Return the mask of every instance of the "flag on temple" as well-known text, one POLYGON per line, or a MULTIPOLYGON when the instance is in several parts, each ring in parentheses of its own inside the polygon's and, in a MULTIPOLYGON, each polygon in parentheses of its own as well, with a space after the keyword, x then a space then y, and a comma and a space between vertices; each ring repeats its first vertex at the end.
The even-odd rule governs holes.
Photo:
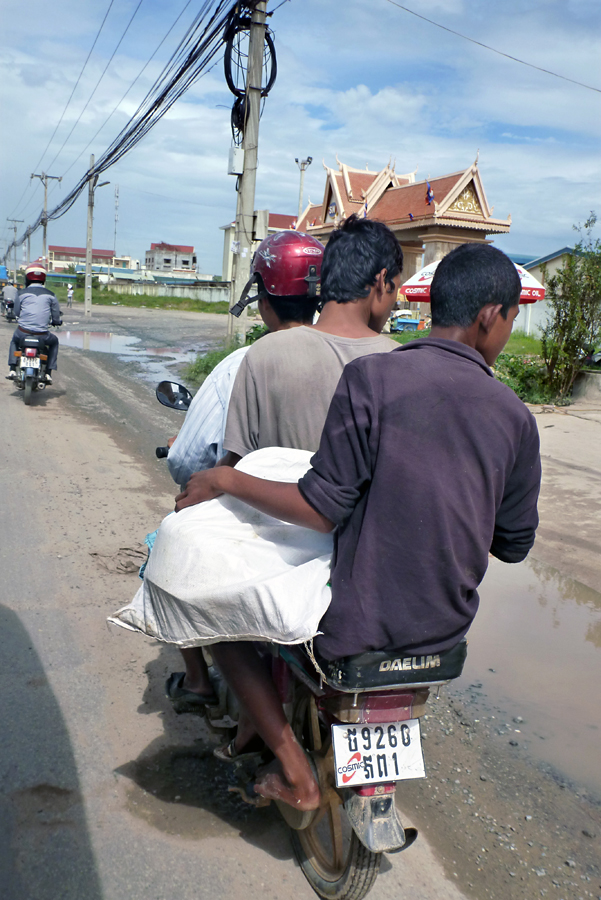
POLYGON ((409 218, 412 222, 414 218, 414 217, 412 213, 409 213, 409 218))
POLYGON ((434 193, 429 182, 427 182, 426 201, 428 205, 432 205, 431 204, 434 199, 434 193))
POLYGON ((364 219, 365 217, 366 219, 368 211, 368 207, 367 200, 365 200, 365 201, 362 214, 364 219))

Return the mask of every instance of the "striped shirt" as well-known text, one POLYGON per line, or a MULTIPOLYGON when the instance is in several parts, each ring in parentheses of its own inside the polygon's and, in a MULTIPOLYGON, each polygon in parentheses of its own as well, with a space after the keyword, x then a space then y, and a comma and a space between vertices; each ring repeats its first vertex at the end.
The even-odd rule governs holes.
POLYGON ((223 455, 223 441, 228 407, 231 393, 238 369, 249 348, 248 345, 233 352, 217 365, 204 382, 194 398, 188 410, 183 426, 169 452, 167 459, 169 470, 174 480, 183 489, 194 472, 213 467, 223 455))

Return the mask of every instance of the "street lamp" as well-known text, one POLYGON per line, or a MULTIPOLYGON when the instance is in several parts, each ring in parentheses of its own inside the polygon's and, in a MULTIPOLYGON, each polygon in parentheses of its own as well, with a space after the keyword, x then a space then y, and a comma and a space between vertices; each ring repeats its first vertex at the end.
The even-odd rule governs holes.
POLYGON ((310 156, 305 159, 301 160, 295 157, 295 161, 300 170, 300 181, 299 202, 297 222, 300 221, 302 211, 305 171, 312 162, 312 157, 310 156))

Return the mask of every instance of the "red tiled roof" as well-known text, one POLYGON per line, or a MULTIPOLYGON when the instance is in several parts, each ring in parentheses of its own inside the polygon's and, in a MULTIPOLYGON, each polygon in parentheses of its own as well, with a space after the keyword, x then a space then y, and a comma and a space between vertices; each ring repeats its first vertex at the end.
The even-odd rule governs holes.
POLYGON ((368 188, 371 186, 378 174, 366 172, 364 173, 348 172, 348 175, 352 193, 352 199, 356 201, 362 201, 362 191, 367 192, 368 188))
POLYGON ((269 215, 269 227, 285 230, 290 229, 295 221, 296 216, 292 215, 271 213, 269 215))
MULTIPOLYGON (((395 188, 390 187, 370 212, 370 217, 387 223, 403 221, 409 221, 410 212, 415 219, 432 218, 435 212, 434 202, 428 205, 426 201, 426 181, 395 188)), ((430 179, 429 183, 434 193, 434 200, 440 204, 463 176, 462 172, 453 175, 430 179)))
MULTIPOLYGON (((48 245, 48 251, 52 251, 55 253, 72 255, 85 257, 86 253, 86 248, 70 247, 66 247, 55 245, 48 245)), ((98 257, 113 258, 114 254, 112 250, 102 250, 92 249, 92 255, 98 257)))
POLYGON ((322 204, 310 206, 306 216, 302 215, 297 226, 297 230, 303 230, 310 226, 318 226, 322 224, 322 204))
POLYGON ((162 242, 158 243, 151 243, 151 250, 174 251, 182 253, 192 254, 194 251, 194 247, 186 245, 173 245, 162 242))

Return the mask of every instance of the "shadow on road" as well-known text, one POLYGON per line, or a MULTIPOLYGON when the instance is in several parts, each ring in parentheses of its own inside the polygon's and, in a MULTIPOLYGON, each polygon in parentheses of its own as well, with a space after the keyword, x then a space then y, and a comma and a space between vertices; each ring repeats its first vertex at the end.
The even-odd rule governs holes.
MULTIPOLYGON (((49 401, 65 396, 67 391, 56 386, 52 385, 32 393, 32 395, 30 407, 46 407, 49 401)), ((18 401, 24 404, 23 395, 23 390, 12 386, 10 382, 6 381, 7 386, 12 387, 11 395, 18 401)))
POLYGON ((211 752, 219 742, 207 729, 202 718, 188 715, 176 716, 163 692, 167 673, 183 669, 181 657, 175 648, 157 643, 158 655, 146 668, 148 682, 138 714, 163 713, 164 734, 151 743, 137 758, 117 769, 118 773, 127 777, 142 790, 130 797, 130 811, 162 830, 194 840, 214 836, 238 836, 277 859, 292 859, 288 830, 274 806, 256 809, 243 802, 237 794, 227 791, 232 781, 232 767, 217 760, 211 752))
POLYGON ((101 900, 102 893, 87 829, 75 762, 68 732, 56 699, 49 685, 43 668, 27 632, 14 612, 0 604, 0 633, 2 637, 2 653, 0 657, 0 883, 2 900, 83 900, 101 900))

